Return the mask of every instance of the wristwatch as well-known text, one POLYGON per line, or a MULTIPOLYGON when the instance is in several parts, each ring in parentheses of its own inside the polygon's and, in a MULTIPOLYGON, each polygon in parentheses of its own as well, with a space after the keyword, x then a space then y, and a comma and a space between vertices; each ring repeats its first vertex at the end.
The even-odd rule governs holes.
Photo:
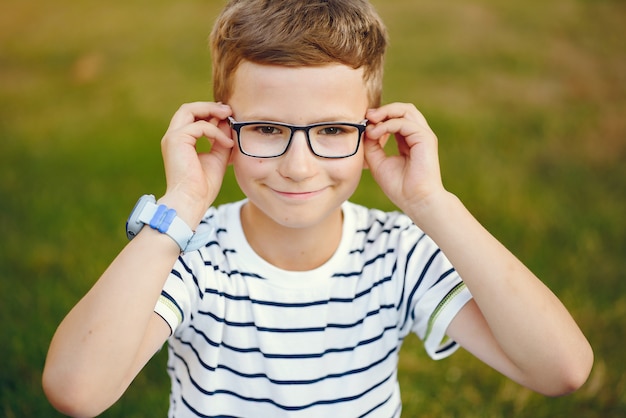
POLYGON ((208 243, 208 238, 212 231, 212 228, 206 224, 201 223, 195 232, 180 218, 177 215, 175 210, 167 208, 165 205, 157 205, 154 195, 143 195, 137 202, 126 223, 126 233, 129 240, 131 240, 143 229, 144 225, 149 225, 151 228, 169 236, 177 243, 183 253, 195 250, 200 248, 208 243))

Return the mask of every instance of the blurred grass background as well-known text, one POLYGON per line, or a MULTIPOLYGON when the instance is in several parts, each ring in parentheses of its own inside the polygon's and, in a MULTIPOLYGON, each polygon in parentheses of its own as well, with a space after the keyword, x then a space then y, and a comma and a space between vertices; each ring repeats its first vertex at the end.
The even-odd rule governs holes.
MULTIPOLYGON (((571 396, 554 399, 539 396, 506 380, 462 351, 441 363, 428 360, 415 337, 406 341, 399 368, 406 417, 617 417, 626 415, 626 383, 624 350, 626 315, 626 164, 626 2, 619 0, 555 0, 548 2, 375 0, 391 34, 384 100, 413 102, 422 110, 439 136, 443 175, 447 187, 462 198, 471 211, 553 289, 569 308, 596 350, 595 366, 587 385, 571 396)), ((90 287, 125 243, 123 224, 138 195, 164 192, 159 142, 175 109, 183 102, 210 99, 210 63, 206 39, 222 1, 82 1, 4 0, 0 6, 0 313, 3 329, 0 347, 0 417, 58 417, 45 400, 40 387, 41 370, 51 336, 64 315, 90 287)), ((169 387, 163 351, 150 363, 106 417, 166 416, 169 387)), ((385 209, 393 209, 367 174, 353 200, 385 209)), ((219 198, 219 203, 242 197, 230 174, 219 198)))

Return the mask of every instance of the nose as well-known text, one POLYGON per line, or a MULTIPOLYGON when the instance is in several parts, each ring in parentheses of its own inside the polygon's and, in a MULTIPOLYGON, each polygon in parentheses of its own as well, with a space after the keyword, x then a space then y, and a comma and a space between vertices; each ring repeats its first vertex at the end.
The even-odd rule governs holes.
POLYGON ((281 175, 294 181, 303 181, 313 176, 317 170, 317 157, 313 154, 308 145, 306 135, 304 131, 295 131, 288 150, 280 157, 279 170, 281 175))

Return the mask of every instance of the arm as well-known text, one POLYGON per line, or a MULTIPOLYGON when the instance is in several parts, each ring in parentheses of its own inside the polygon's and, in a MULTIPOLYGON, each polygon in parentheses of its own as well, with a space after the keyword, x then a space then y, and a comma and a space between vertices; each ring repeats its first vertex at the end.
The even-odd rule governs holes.
MULTIPOLYGON (((127 245, 91 289, 70 312, 59 326, 51 342, 43 374, 43 384, 46 394, 53 405, 64 413, 74 416, 95 416, 113 404, 123 393, 138 373, 169 336, 170 330, 165 321, 153 312, 156 302, 173 265, 180 254, 180 249, 170 237, 148 228, 144 229, 127 245)), ((179 216, 194 229, 216 196, 229 160, 232 143, 226 123, 221 123, 231 112, 229 107, 211 103, 195 103, 182 106, 174 116, 162 143, 168 190, 159 202, 177 210, 179 216), (198 155, 195 148, 196 140, 204 135, 213 145, 209 153, 198 155)))
POLYGON ((566 309, 551 291, 487 231, 477 221, 455 196, 446 191, 442 185, 437 154, 437 140, 423 117, 412 105, 392 104, 369 112, 367 116, 373 125, 368 128, 365 149, 366 160, 375 179, 390 199, 433 239, 446 255, 465 282, 474 297, 460 312, 448 328, 448 335, 483 361, 519 383, 545 395, 557 395, 571 392, 583 384, 589 375, 593 359, 592 351, 586 339, 566 309), (379 142, 390 134, 395 134, 400 155, 387 157, 379 142))

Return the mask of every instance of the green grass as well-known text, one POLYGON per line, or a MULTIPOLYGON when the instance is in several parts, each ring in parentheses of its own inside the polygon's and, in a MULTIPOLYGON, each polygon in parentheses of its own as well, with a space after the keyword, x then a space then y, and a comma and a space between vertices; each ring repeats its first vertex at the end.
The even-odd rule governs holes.
MULTIPOLYGON (((626 57, 622 44, 626 34, 626 3, 616 0, 555 0, 550 2, 448 1, 375 1, 391 32, 384 101, 413 101, 424 113, 439 136, 443 175, 447 187, 462 198, 471 211, 551 287, 570 309, 594 347, 597 360, 588 383, 576 393, 556 400, 542 397, 511 383, 463 352, 439 363, 429 360, 415 337, 405 343, 399 369, 406 417, 557 417, 614 417, 626 415, 626 377, 623 352, 626 311, 626 57)), ((82 296, 125 243, 123 222, 139 194, 164 192, 159 142, 173 112, 182 102, 210 99, 210 62, 205 41, 221 2, 111 1, 105 2, 60 0, 55 2, 6 0, 0 7, 0 315, 4 327, 0 355, 0 417, 56 417, 41 392, 40 381, 45 352, 55 328, 74 303, 82 296)), ((109 417, 165 416, 169 384, 163 351, 148 365, 119 403, 103 415, 109 417)), ((388 210, 392 207, 367 175, 353 200, 388 210)), ((242 196, 230 174, 218 199, 221 203, 242 196)))

